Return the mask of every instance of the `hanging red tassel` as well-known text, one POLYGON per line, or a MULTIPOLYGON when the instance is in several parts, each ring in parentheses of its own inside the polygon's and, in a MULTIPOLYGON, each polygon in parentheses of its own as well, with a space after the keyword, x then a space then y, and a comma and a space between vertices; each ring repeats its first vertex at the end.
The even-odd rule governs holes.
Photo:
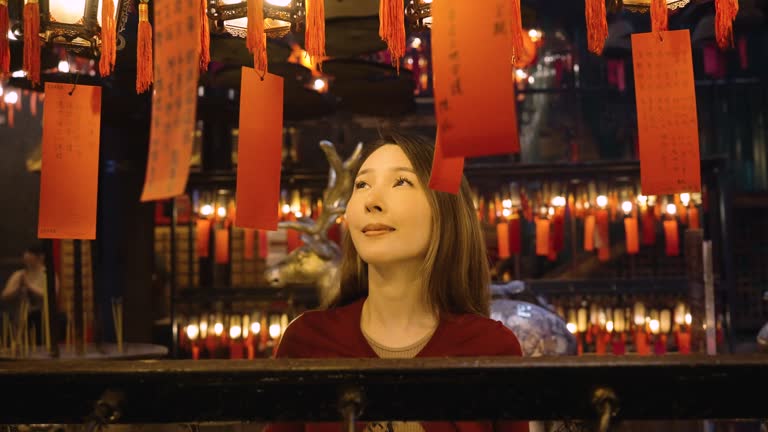
POLYGON ((651 5, 650 10, 652 29, 653 32, 660 32, 668 30, 668 11, 666 3, 666 0, 651 0, 651 5))
POLYGON ((8 10, 8 0, 0 0, 0 80, 10 74, 10 50, 8 34, 10 28, 8 10))
POLYGON ((249 50, 254 56, 254 69, 259 72, 266 73, 267 69, 266 34, 264 29, 263 6, 263 0, 247 0, 248 26, 246 40, 246 45, 249 50))
POLYGON ((733 22, 738 12, 739 8, 738 0, 715 0, 715 30, 717 43, 720 48, 723 49, 734 46, 733 35, 733 22))
POLYGON ((387 44, 393 66, 397 68, 399 74, 399 69, 400 59, 404 56, 406 40, 405 35, 405 23, 403 2, 398 0, 380 0, 379 16, 380 20, 379 36, 387 44))
POLYGON ((589 51, 597 55, 602 53, 608 34, 608 29, 606 12, 606 8, 604 0, 586 0, 585 9, 587 33, 588 33, 588 47, 589 51))
POLYGON ((517 63, 522 58, 526 56, 525 40, 523 32, 524 32, 522 25, 522 18, 520 0, 512 0, 511 3, 512 25, 512 62, 517 63))
POLYGON ((153 46, 152 37, 153 39, 152 27, 149 21, 148 0, 141 0, 139 7, 139 18, 137 42, 137 67, 136 90, 139 94, 148 90, 153 81, 153 46))
POLYGON ((305 0, 306 17, 305 44, 305 49, 310 57, 312 64, 316 64, 320 67, 325 54, 325 23, 324 0, 305 0))
POLYGON ((103 3, 101 17, 101 56, 99 64, 100 75, 103 77, 110 76, 114 68, 116 55, 116 28, 114 0, 104 0, 103 3))
POLYGON ((200 49, 200 71, 204 72, 208 70, 208 66, 210 62, 210 31, 208 18, 206 14, 207 0, 200 0, 201 5, 200 8, 200 43, 201 41, 200 49))
POLYGON ((27 74, 27 76, 33 87, 41 83, 40 72, 41 55, 40 28, 40 16, 38 0, 28 0, 24 7, 23 16, 24 46, 23 69, 27 74))

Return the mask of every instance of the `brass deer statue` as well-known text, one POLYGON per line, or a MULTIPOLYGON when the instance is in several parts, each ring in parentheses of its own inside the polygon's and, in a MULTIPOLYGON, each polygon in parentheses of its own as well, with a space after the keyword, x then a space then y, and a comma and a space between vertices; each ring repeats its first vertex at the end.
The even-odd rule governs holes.
POLYGON ((328 239, 327 232, 341 214, 345 213, 347 203, 352 192, 354 179, 360 162, 363 144, 359 142, 349 159, 343 161, 330 141, 323 140, 319 144, 330 164, 328 183, 323 194, 323 209, 317 220, 305 217, 295 221, 283 221, 278 224, 278 229, 292 229, 300 232, 303 244, 277 263, 267 268, 265 272, 266 281, 273 287, 283 287, 289 284, 312 284, 317 287, 319 301, 323 305, 338 293, 339 283, 337 275, 341 257, 341 250, 337 244, 328 239))

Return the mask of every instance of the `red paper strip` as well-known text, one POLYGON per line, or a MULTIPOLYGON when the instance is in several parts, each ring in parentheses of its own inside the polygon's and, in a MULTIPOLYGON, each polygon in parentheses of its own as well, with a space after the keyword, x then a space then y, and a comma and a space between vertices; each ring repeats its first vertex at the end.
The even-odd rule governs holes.
POLYGON ((79 85, 73 88, 71 84, 55 83, 45 83, 47 99, 43 118, 42 157, 38 228, 38 238, 81 239, 96 239, 97 194, 101 107, 101 87, 79 85))
POLYGON ((552 220, 553 228, 553 239, 552 243, 554 252, 557 253, 563 250, 564 246, 564 229, 565 207, 560 207, 555 209, 555 213, 552 220))
POLYGON ((596 213, 596 219, 595 223, 597 236, 596 237, 596 246, 598 250, 598 257, 599 261, 606 261, 610 259, 610 242, 609 219, 608 209, 599 209, 596 213))
POLYGON ((677 220, 664 220, 663 224, 665 236, 665 249, 667 256, 679 256, 679 236, 678 225, 677 220))
POLYGON ((689 229, 699 229, 700 227, 699 215, 697 207, 693 206, 688 209, 688 223, 689 229))
POLYGON ((269 245, 268 240, 267 231, 263 230, 258 230, 259 236, 259 258, 264 260, 268 257, 269 249, 269 245))
POLYGON ((509 249, 510 255, 515 255, 520 254, 522 249, 521 238, 521 231, 520 218, 514 215, 509 222, 509 249))
POLYGON ((635 81, 641 172, 641 187, 643 195, 659 195, 701 191, 700 162, 696 99, 693 76, 690 35, 688 30, 655 33, 632 34, 632 44, 635 81))
POLYGON ((174 2, 154 2, 153 7, 156 32, 154 40, 154 79, 152 106, 152 122, 150 135, 149 158, 141 202, 173 197, 182 194, 186 188, 195 131, 199 62, 199 0, 178 0, 174 2))
POLYGON ((655 228, 656 217, 652 208, 648 207, 641 211, 642 217, 642 245, 647 246, 655 244, 656 237, 655 228))
POLYGON ((499 259, 506 259, 510 257, 509 232, 509 227, 507 222, 501 222, 496 225, 497 238, 498 256, 499 259))
POLYGON ((626 248, 626 252, 631 255, 639 253, 638 223, 634 217, 629 217, 624 219, 625 230, 626 248))
POLYGON ((589 252, 594 251, 595 225, 595 215, 587 215, 584 219, 584 250, 589 252))
POLYGON ((279 206, 281 169, 283 117, 283 77, 267 73, 262 80, 254 69, 242 67, 241 95, 236 202, 238 203, 236 226, 267 230, 277 230, 278 214, 273 210, 279 206))
POLYGON ((229 261, 229 230, 225 228, 223 229, 215 229, 215 260, 217 264, 227 264, 229 261))
POLYGON ((196 248, 198 257, 204 258, 209 256, 210 232, 211 225, 211 221, 207 219, 198 219, 196 223, 196 248))
POLYGON ((464 157, 444 157, 439 135, 436 140, 430 179, 429 180, 429 187, 434 190, 455 194, 459 194, 463 173, 464 161, 464 157))
POLYGON ((536 230, 536 255, 541 256, 548 256, 550 243, 549 244, 550 226, 550 220, 541 218, 536 218, 535 222, 536 230))
POLYGON ((520 152, 514 90, 512 39, 512 13, 511 2, 504 0, 494 0, 484 8, 464 0, 441 0, 432 5, 433 22, 432 33, 436 115, 443 153, 446 157, 467 157, 520 152))
POLYGON ((244 257, 247 259, 253 259, 254 255, 255 231, 252 229, 245 228, 244 233, 244 257))

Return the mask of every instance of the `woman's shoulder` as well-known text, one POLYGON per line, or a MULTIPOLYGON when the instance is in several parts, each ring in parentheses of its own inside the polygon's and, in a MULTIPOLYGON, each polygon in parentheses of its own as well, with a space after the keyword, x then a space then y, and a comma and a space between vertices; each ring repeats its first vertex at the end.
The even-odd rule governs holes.
POLYGON ((512 331, 500 322, 478 314, 463 314, 451 316, 445 320, 445 329, 443 336, 446 342, 460 352, 452 355, 490 356, 522 356, 522 350, 518 339, 512 331))
POLYGON ((302 313, 289 323, 281 339, 275 357, 291 357, 296 358, 323 357, 339 351, 350 340, 354 340, 354 331, 359 324, 359 317, 355 320, 355 303, 350 305, 323 310, 310 310, 302 313))

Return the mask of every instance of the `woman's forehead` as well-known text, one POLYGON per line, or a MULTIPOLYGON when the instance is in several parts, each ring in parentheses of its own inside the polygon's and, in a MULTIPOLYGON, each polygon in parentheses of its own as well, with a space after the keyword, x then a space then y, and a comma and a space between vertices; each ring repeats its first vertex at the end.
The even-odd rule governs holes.
POLYGON ((399 146, 392 144, 387 144, 375 150, 364 162, 360 168, 360 174, 371 171, 392 169, 401 167, 406 168, 413 169, 411 162, 403 151, 399 146))

